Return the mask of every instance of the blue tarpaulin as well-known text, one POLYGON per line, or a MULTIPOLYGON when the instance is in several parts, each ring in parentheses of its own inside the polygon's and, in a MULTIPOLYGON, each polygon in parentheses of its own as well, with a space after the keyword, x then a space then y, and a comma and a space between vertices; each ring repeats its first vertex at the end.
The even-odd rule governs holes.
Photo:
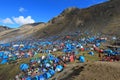
POLYGON ((45 78, 48 79, 52 77, 52 76, 49 72, 45 72, 47 73, 44 73, 45 78))
POLYGON ((20 65, 20 70, 25 71, 30 67, 26 64, 24 63, 20 65))
POLYGON ((26 80, 32 80, 31 77, 27 77, 26 80))
POLYGON ((55 73, 56 72, 52 69, 51 68, 48 72, 53 76, 55 73))
POLYGON ((63 70, 63 66, 61 65, 57 65, 55 71, 59 72, 63 70))
POLYGON ((37 80, 46 80, 44 76, 43 75, 39 75, 39 79, 37 80))
POLYGON ((94 53, 95 52, 89 52, 88 54, 92 55, 93 57, 94 53))
POLYGON ((8 62, 8 60, 7 59, 3 59, 0 64, 4 64, 8 62))
POLYGON ((97 48, 98 47, 100 46, 100 43, 97 43, 95 44, 97 48))
POLYGON ((0 52, 0 56, 1 58, 4 54, 4 52, 0 52))
POLYGON ((84 56, 80 56, 79 59, 80 62, 84 63, 85 61, 85 57, 84 56))

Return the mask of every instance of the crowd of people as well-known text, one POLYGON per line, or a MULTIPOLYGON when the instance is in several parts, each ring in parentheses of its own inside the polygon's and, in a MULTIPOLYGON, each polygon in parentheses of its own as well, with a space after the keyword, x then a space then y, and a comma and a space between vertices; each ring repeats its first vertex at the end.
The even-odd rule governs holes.
POLYGON ((20 71, 21 69, 22 73, 17 74, 15 78, 17 80, 29 80, 33 78, 42 78, 39 80, 43 80, 51 78, 56 72, 59 72, 63 70, 67 63, 72 62, 74 62, 77 58, 78 60, 79 58, 80 62, 85 62, 84 57, 85 56, 81 54, 82 56, 78 58, 78 57, 75 55, 80 53, 80 51, 88 51, 88 55, 89 54, 93 56, 94 54, 93 50, 94 51, 98 53, 98 57, 103 61, 109 61, 114 60, 112 61, 117 61, 120 59, 118 56, 120 53, 119 51, 115 51, 110 49, 104 49, 100 47, 101 45, 107 41, 107 39, 106 37, 104 38, 100 36, 91 36, 86 37, 76 40, 71 39, 71 36, 67 36, 63 39, 65 40, 59 40, 53 41, 49 39, 43 39, 25 40, 21 40, 7 43, 3 44, 0 44, 0 64, 4 64, 13 62, 18 60, 19 59, 28 58, 30 57, 31 59, 29 63, 27 64, 25 63, 20 65, 20 71), (59 56, 54 55, 51 53, 59 51, 63 53, 63 55, 59 56), (48 54, 45 56, 34 58, 37 54, 48 54), (100 55, 103 54, 104 54, 104 56, 100 55), (43 78, 45 79, 42 79, 43 78))

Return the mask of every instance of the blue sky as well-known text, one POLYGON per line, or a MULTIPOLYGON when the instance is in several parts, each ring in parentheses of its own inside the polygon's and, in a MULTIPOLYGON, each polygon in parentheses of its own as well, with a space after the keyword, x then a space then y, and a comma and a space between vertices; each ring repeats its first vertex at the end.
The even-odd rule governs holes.
POLYGON ((105 0, 0 0, 0 25, 4 25, 14 28, 18 27, 24 24, 38 22, 46 22, 53 18, 54 17, 58 15, 65 9, 71 7, 85 8, 93 5, 101 3, 107 1, 105 0))

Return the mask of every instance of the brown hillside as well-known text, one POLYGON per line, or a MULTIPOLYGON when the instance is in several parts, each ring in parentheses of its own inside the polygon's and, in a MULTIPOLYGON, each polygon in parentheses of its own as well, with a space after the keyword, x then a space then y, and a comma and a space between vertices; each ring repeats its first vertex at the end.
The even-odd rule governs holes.
POLYGON ((84 32, 86 31, 95 33, 100 32, 104 33, 104 34, 120 36, 120 4, 120 0, 110 0, 110 1, 96 5, 92 6, 88 8, 83 9, 75 8, 69 8, 65 10, 59 15, 56 17, 55 17, 47 23, 39 23, 41 24, 36 23, 27 25, 23 25, 23 26, 17 29, 15 29, 4 31, 1 33, 0 34, 0 39, 3 39, 1 40, 12 38, 10 39, 15 40, 16 37, 21 37, 23 39, 35 37, 36 38, 41 38, 56 35, 65 35, 73 32, 80 31, 84 32))
POLYGON ((0 32, 10 29, 9 27, 5 26, 0 26, 0 32))
POLYGON ((120 66, 119 62, 113 62, 115 63, 111 62, 88 62, 90 63, 82 64, 74 64, 74 65, 72 64, 66 69, 59 74, 52 78, 51 80, 120 80, 120 72, 119 68, 120 66))
POLYGON ((101 32, 107 34, 114 35, 118 35, 119 37, 120 33, 120 9, 119 11, 120 7, 120 0, 111 0, 111 1, 96 5, 90 7, 85 9, 73 8, 69 8, 63 11, 59 16, 55 17, 51 20, 48 22, 47 27, 43 29, 38 31, 36 34, 39 34, 36 36, 42 37, 47 35, 48 36, 58 34, 63 34, 61 35, 74 31, 79 31, 77 30, 83 31, 87 31, 92 32, 90 31, 97 32, 101 32))

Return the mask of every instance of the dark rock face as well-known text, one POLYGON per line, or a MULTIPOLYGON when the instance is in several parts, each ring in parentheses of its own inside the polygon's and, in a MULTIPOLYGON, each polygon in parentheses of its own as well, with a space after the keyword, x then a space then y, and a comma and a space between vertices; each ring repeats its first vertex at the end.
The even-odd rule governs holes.
POLYGON ((0 26, 0 32, 4 31, 5 30, 12 29, 6 26, 0 26))

